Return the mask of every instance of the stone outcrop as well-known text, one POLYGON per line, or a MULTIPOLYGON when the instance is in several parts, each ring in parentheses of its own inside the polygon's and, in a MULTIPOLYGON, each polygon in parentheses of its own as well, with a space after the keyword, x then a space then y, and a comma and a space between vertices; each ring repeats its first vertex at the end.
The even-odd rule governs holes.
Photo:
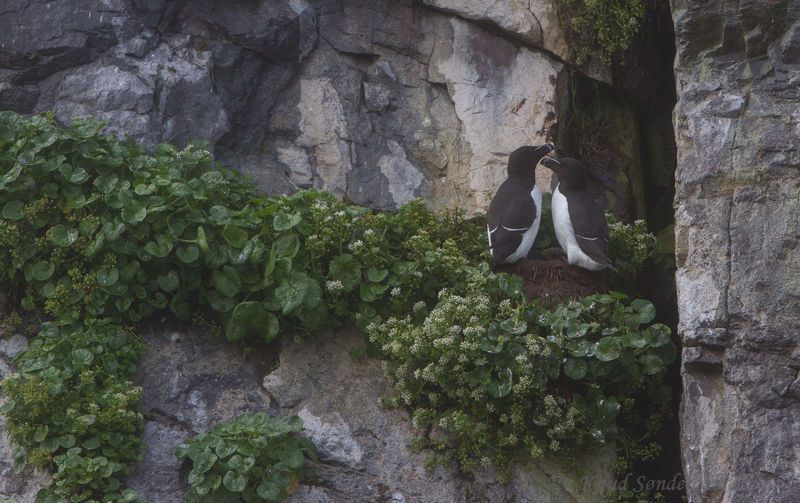
POLYGON ((218 158, 227 165, 252 175, 262 188, 275 195, 314 185, 373 208, 392 209, 414 197, 424 197, 435 208, 458 207, 471 211, 486 208, 486 191, 492 191, 505 176, 506 155, 519 145, 544 143, 555 120, 555 82, 564 65, 550 54, 567 54, 555 11, 545 2, 530 7, 519 2, 499 2, 488 19, 526 44, 518 44, 490 32, 470 20, 481 14, 466 2, 429 2, 431 6, 407 2, 293 0, 258 2, 132 0, 16 1, 5 2, 0 14, 0 108, 29 113, 52 109, 62 125, 89 114, 109 122, 107 132, 130 136, 151 146, 162 141, 182 145, 193 139, 207 139, 218 158))
POLYGON ((800 13, 797 2, 752 2, 702 3, 674 0, 673 7, 678 53, 675 64, 679 101, 674 117, 678 149, 676 209, 676 235, 677 281, 683 354, 682 448, 689 500, 704 503, 749 501, 794 502, 800 498, 798 439, 800 432, 800 266, 800 189, 798 143, 800 136, 800 13))

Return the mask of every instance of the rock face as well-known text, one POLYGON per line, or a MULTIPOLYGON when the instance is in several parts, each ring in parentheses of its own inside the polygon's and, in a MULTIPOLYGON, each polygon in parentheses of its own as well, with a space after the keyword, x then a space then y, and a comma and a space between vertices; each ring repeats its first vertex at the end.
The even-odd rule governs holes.
POLYGON ((151 418, 143 433, 150 450, 129 483, 140 491, 140 495, 158 502, 181 502, 186 491, 185 472, 174 461, 172 451, 187 435, 206 430, 218 421, 232 419, 242 413, 266 409, 275 414, 296 413, 303 419, 307 435, 319 449, 320 463, 317 467, 321 480, 308 480, 287 502, 328 502, 421 501, 466 502, 503 501, 534 502, 594 501, 612 485, 611 452, 601 452, 585 460, 587 468, 582 476, 575 476, 574 471, 547 461, 516 471, 516 476, 507 486, 495 483, 491 472, 480 473, 472 479, 459 475, 453 468, 427 472, 423 466, 424 454, 412 454, 407 447, 416 434, 405 411, 382 409, 377 402, 392 391, 377 360, 354 360, 349 352, 363 345, 363 336, 354 330, 323 334, 315 341, 286 342, 280 351, 279 365, 262 379, 264 354, 243 359, 236 347, 193 331, 167 332, 160 330, 147 332, 144 338, 151 348, 140 370, 145 396, 145 408, 151 418))
MULTIPOLYGON (((279 361, 275 357, 276 345, 245 357, 241 348, 205 331, 161 323, 141 328, 142 341, 148 346, 135 379, 143 388, 143 410, 146 420, 142 438, 147 448, 127 483, 143 500, 158 503, 184 503, 189 467, 181 465, 172 453, 186 438, 211 429, 217 422, 233 420, 241 414, 268 411, 271 415, 296 413, 303 419, 307 435, 319 449, 320 463, 314 467, 321 477, 308 479, 287 502, 368 503, 376 501, 412 502, 421 501, 460 502, 505 501, 547 503, 578 502, 593 503, 613 485, 613 446, 579 459, 581 471, 545 459, 518 469, 508 484, 496 483, 493 472, 483 471, 470 478, 459 474, 454 467, 429 472, 423 467, 425 454, 414 454, 407 447, 416 434, 406 411, 381 409, 379 399, 392 393, 379 362, 368 358, 354 360, 349 353, 365 344, 361 334, 353 330, 322 334, 317 341, 284 342, 279 361)), ((21 503, 32 503, 37 490, 47 484, 47 474, 28 471, 13 476, 7 438, 0 439, 0 497, 14 497, 21 503)), ((23 335, 0 339, 0 369, 5 377, 10 371, 8 358, 27 346, 23 335)))
POLYGON ((425 197, 434 208, 486 209, 486 195, 504 179, 507 154, 519 145, 544 143, 555 120, 555 82, 564 65, 549 54, 568 54, 557 15, 549 3, 501 2, 485 13, 469 2, 430 1, 427 8, 416 2, 320 0, 166 2, 162 0, 77 0, 62 2, 9 0, 0 9, 0 108, 27 113, 53 109, 60 123, 69 124, 74 117, 91 114, 109 122, 108 133, 131 136, 150 145, 165 141, 181 145, 193 139, 207 139, 221 161, 254 177, 261 187, 274 195, 313 185, 368 206, 390 210, 414 197, 425 197), (466 19, 488 20, 526 44, 515 44, 466 19))
POLYGON ((800 246, 800 189, 798 143, 800 136, 800 12, 797 2, 780 3, 740 1, 712 3, 675 0, 673 6, 678 52, 676 67, 679 102, 674 118, 678 148, 676 227, 677 282, 683 354, 682 446, 689 501, 716 502, 754 501, 791 502, 800 499, 800 454, 796 448, 800 427, 800 246))

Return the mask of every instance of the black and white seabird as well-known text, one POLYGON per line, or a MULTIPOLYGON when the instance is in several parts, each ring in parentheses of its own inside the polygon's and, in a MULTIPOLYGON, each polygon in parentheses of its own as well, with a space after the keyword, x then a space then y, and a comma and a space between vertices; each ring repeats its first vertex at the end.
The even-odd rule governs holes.
POLYGON ((567 256, 568 263, 590 270, 613 269, 612 261, 608 257, 608 228, 604 214, 585 187, 585 170, 581 162, 572 158, 564 158, 558 159, 548 158, 541 161, 542 165, 554 171, 559 176, 559 182, 553 193, 551 209, 553 224, 557 240, 567 256))
POLYGON ((535 169, 541 158, 554 149, 553 145, 547 144, 539 146, 524 146, 517 149, 510 154, 507 167, 508 178, 501 184, 490 204, 487 217, 487 228, 490 251, 492 255, 491 266, 501 263, 513 263, 527 256, 533 244, 539 228, 541 218, 542 198, 541 192, 535 182, 535 169))

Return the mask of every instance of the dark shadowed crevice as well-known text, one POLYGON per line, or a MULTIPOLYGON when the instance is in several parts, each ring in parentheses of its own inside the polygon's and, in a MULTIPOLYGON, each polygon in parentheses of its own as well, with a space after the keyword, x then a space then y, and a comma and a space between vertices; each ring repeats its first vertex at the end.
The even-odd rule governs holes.
MULTIPOLYGON (((674 343, 680 348, 680 341, 677 335, 678 315, 675 282, 673 198, 675 193, 676 146, 671 113, 677 101, 673 68, 675 37, 670 11, 666 4, 651 11, 644 22, 636 44, 625 54, 625 63, 614 63, 612 85, 592 80, 575 69, 567 68, 559 80, 558 127, 553 135, 560 155, 579 158, 586 163, 591 190, 600 204, 609 209, 621 221, 630 223, 637 219, 646 219, 649 231, 659 236, 659 254, 637 278, 636 286, 640 294, 653 302, 658 312, 656 321, 668 325, 672 329, 674 343)), ((680 356, 668 369, 665 379, 672 391, 671 417, 666 418, 657 442, 662 452, 654 460, 640 463, 627 473, 620 476, 620 483, 627 477, 628 487, 635 488, 650 481, 654 487, 661 481, 666 502, 680 502, 685 498, 680 445, 679 405, 681 400, 680 356)))

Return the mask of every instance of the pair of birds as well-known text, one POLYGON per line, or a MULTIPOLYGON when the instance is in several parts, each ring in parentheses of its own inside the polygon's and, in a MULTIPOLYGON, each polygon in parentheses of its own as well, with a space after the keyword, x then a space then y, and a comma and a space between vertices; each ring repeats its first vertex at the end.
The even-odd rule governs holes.
POLYGON ((527 256, 535 240, 540 225, 542 206, 542 194, 535 182, 535 170, 539 163, 558 174, 559 182, 552 196, 551 211, 555 233, 560 246, 567 256, 568 263, 590 270, 613 269, 613 265, 608 256, 608 227, 603 213, 585 187, 584 166, 578 161, 571 158, 556 159, 545 156, 556 148, 551 143, 539 146, 523 146, 510 153, 507 170, 508 177, 499 188, 489 206, 487 228, 493 267, 501 263, 513 263, 527 256))

